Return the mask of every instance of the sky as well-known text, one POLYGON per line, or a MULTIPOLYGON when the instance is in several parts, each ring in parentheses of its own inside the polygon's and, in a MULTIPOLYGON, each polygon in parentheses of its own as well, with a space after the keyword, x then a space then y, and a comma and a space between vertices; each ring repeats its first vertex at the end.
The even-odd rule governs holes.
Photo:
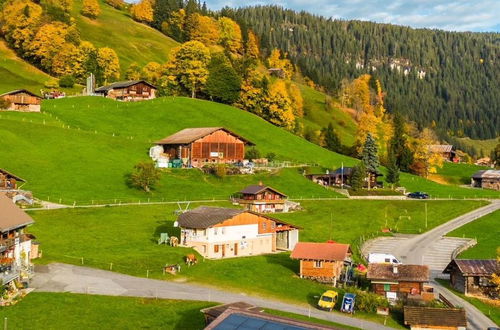
POLYGON ((453 31, 468 31, 483 32, 487 31, 500 32, 500 0, 374 0, 280 0, 276 1, 266 0, 205 0, 209 9, 216 10, 225 6, 234 7, 257 5, 277 5, 296 10, 304 10, 311 13, 338 19, 355 19, 385 23, 389 23, 420 28, 435 28, 453 31))

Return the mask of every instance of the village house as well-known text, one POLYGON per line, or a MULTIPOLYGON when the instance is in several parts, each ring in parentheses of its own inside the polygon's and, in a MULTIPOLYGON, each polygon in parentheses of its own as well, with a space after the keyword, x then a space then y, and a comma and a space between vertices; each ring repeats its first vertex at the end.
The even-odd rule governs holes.
POLYGON ((487 259, 483 260, 477 259, 473 260, 469 259, 453 259, 442 272, 450 275, 450 283, 453 288, 466 295, 470 295, 489 296, 494 294, 494 285, 491 281, 491 277, 498 269, 499 265, 495 259, 487 259))
POLYGON ((411 330, 419 330, 423 329, 436 330, 465 330, 467 326, 466 311, 461 308, 437 308, 413 306, 404 306, 404 324, 410 327, 411 330))
POLYGON ((346 265, 350 265, 352 252, 349 244, 343 244, 332 242, 321 243, 305 242, 298 242, 293 250, 290 258, 300 260, 300 269, 299 274, 301 278, 306 278, 315 280, 326 283, 332 283, 335 287, 337 282, 341 280, 341 276, 346 265))
POLYGON ((19 89, 5 93, 0 95, 0 99, 2 99, 7 102, 8 106, 5 110, 17 111, 26 112, 41 112, 41 104, 42 98, 39 96, 27 90, 23 89, 19 89))
POLYGON ((32 243, 34 236, 25 232, 26 227, 34 223, 33 219, 14 204, 12 200, 0 192, 0 230, 1 234, 0 241, 0 278, 5 284, 17 279, 26 280, 30 278, 32 274, 31 259, 38 257, 38 245, 32 243))
POLYGON ((254 144, 238 135, 222 127, 205 127, 203 128, 187 128, 156 142, 156 145, 150 149, 150 157, 156 161, 158 167, 202 167, 207 164, 225 163, 229 164, 242 162, 245 157, 245 146, 254 144))
POLYGON ((441 155, 442 158, 446 161, 454 162, 458 162, 461 160, 460 159, 457 155, 455 148, 451 145, 427 145, 428 149, 431 153, 435 153, 441 155))
POLYGON ((22 185, 22 184, 26 182, 25 180, 3 169, 0 169, 0 191, 5 190, 14 190, 19 189, 22 185))
POLYGON ((292 250, 298 242, 299 227, 284 222, 273 218, 245 210, 213 207, 199 207, 181 214, 178 218, 177 223, 181 230, 180 245, 195 248, 203 257, 215 259, 244 256, 258 255, 280 251, 292 250))
POLYGON ((251 185, 240 191, 236 199, 237 203, 243 205, 246 210, 262 213, 288 212, 289 206, 287 203, 287 196, 271 187, 263 185, 262 181, 257 185, 251 185))
POLYGON ((406 298, 419 298, 426 290, 423 285, 429 281, 430 275, 428 266, 424 265, 412 265, 376 263, 369 263, 367 274, 367 279, 371 281, 372 290, 376 293, 385 297, 390 300, 396 300, 406 298))
POLYGON ((490 189, 496 190, 500 190, 500 170, 480 170, 473 174, 471 178, 471 187, 490 189))
MULTIPOLYGON (((324 186, 325 186, 351 187, 351 178, 353 170, 353 167, 343 167, 331 172, 329 171, 323 174, 309 174, 305 176, 314 182, 324 186)), ((376 172, 370 172, 370 174, 365 180, 364 187, 367 188, 368 186, 368 178, 370 181, 370 187, 376 187, 383 188, 383 181, 377 181, 379 177, 383 176, 383 174, 376 172)))
POLYGON ((103 86, 95 89, 94 93, 109 98, 122 101, 139 101, 153 99, 156 97, 157 88, 153 85, 149 83, 144 80, 133 80, 129 81, 124 81, 113 83, 109 85, 103 86))

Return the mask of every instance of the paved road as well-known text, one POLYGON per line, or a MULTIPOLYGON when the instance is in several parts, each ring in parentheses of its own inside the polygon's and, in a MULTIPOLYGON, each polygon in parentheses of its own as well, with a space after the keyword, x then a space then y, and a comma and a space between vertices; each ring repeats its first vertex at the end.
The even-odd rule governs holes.
MULTIPOLYGON (((400 235, 393 238, 385 238, 377 239, 366 244, 363 249, 365 254, 378 251, 392 254, 399 258, 403 263, 410 264, 428 264, 431 269, 431 277, 433 278, 442 276, 441 272, 451 259, 453 251, 467 243, 467 240, 442 237, 449 232, 481 217, 500 209, 500 200, 494 200, 490 204, 458 217, 439 226, 421 235, 400 235)), ((448 299, 458 306, 462 306, 466 309, 468 322, 468 328, 482 330, 495 325, 492 321, 473 306, 444 288, 443 286, 433 280, 431 284, 435 289, 436 292, 441 293, 448 299)))
POLYGON ((194 284, 182 283, 141 278, 103 270, 57 263, 46 266, 36 266, 36 275, 31 284, 37 291, 54 292, 66 292, 123 296, 146 297, 154 298, 211 301, 223 303, 229 303, 239 301, 244 301, 261 307, 274 309, 313 317, 364 329, 392 329, 379 324, 359 319, 338 313, 328 313, 306 305, 296 305, 274 300, 250 296, 194 284))

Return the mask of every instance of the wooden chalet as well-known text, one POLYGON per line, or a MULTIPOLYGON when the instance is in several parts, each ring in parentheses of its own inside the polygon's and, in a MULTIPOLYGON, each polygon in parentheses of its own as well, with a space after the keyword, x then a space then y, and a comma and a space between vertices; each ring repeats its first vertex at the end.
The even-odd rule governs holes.
POLYGON ((492 275, 496 272, 500 266, 495 259, 487 259, 483 260, 477 259, 453 259, 442 272, 450 275, 450 283, 452 287, 466 295, 478 295, 487 296, 494 295, 494 285, 491 281, 492 275))
POLYGON ((441 155, 442 158, 446 161, 454 162, 458 162, 460 160, 458 156, 454 147, 455 146, 449 145, 428 145, 427 147, 431 153, 435 153, 441 155))
POLYGON ((199 207, 182 214, 178 217, 177 223, 181 230, 180 245, 188 247, 192 247, 205 257, 216 259, 233 257, 257 255, 282 251, 292 250, 298 242, 299 227, 284 222, 273 218, 245 210, 213 207, 199 207))
POLYGON ((393 300, 410 297, 413 298, 417 298, 425 291, 424 286, 425 283, 429 282, 430 275, 428 266, 424 265, 397 265, 377 263, 372 263, 368 265, 367 279, 371 281, 371 286, 373 291, 378 294, 384 296, 388 299, 393 300))
POLYGON ((3 169, 0 169, 0 190, 16 190, 20 188, 20 183, 24 183, 27 182, 23 179, 3 169))
POLYGON ((237 202, 242 205, 247 210, 260 213, 288 212, 288 208, 286 204, 287 200, 287 196, 271 187, 263 185, 261 181, 258 185, 251 185, 240 191, 238 195, 237 202))
POLYGON ((483 188, 487 189, 500 190, 500 170, 480 170, 473 174, 471 178, 471 187, 483 188))
MULTIPOLYGON (((351 187, 351 179, 353 168, 351 167, 342 167, 344 168, 339 168, 332 172, 328 171, 323 174, 310 174, 306 175, 307 178, 321 185, 326 186, 351 187)), ((368 178, 370 181, 370 187, 376 187, 383 188, 383 181, 378 181, 378 177, 384 176, 382 173, 376 172, 371 172, 365 181, 364 187, 367 188, 368 186, 368 178)))
POLYGON ((26 112, 41 112, 41 104, 42 98, 39 96, 25 89, 20 89, 5 93, 0 95, 0 98, 8 102, 8 106, 6 110, 26 112))
POLYGON ((222 127, 205 127, 203 128, 187 128, 156 142, 156 146, 150 149, 150 156, 160 164, 162 162, 171 162, 174 160, 181 160, 183 167, 202 167, 206 164, 225 163, 241 163, 245 157, 245 146, 254 144, 244 138, 222 127))
POLYGON ((332 283, 335 287, 337 282, 341 280, 341 275, 346 265, 350 265, 352 252, 349 244, 343 244, 331 242, 322 243, 300 242, 296 244, 290 258, 300 260, 300 269, 299 274, 301 278, 306 278, 315 280, 326 283, 332 283))
POLYGON ((153 85, 144 80, 133 80, 129 81, 123 81, 100 87, 95 89, 94 93, 109 98, 122 101, 139 101, 151 99, 155 99, 156 95, 157 88, 153 85))
POLYGON ((414 306, 404 306, 404 324, 410 327, 411 330, 419 330, 423 329, 438 330, 465 330, 467 326, 466 311, 461 308, 437 308, 414 306))

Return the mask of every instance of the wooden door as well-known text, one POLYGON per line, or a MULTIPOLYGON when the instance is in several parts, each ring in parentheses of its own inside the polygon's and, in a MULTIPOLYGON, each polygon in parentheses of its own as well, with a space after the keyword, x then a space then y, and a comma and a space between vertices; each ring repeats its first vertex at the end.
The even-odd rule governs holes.
POLYGON ((238 243, 234 243, 234 255, 237 256, 238 254, 238 243))
POLYGON ((224 244, 222 244, 222 257, 225 257, 225 251, 226 245, 224 244))

